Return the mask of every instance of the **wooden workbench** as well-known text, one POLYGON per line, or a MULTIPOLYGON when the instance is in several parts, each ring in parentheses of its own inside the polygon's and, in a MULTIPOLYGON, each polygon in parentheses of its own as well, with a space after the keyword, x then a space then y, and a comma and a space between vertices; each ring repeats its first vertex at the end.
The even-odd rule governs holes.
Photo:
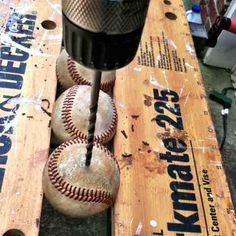
POLYGON ((148 17, 139 50, 135 59, 129 66, 117 72, 117 78, 114 93, 118 114, 118 126, 114 144, 114 152, 119 162, 121 170, 121 185, 113 213, 113 236, 149 236, 153 235, 178 236, 229 236, 236 235, 235 226, 235 215, 219 151, 213 124, 208 110, 204 88, 187 21, 183 4, 181 0, 161 1, 151 0, 148 17))
MULTIPOLYGON (((139 51, 135 60, 126 68, 118 71, 114 92, 119 118, 114 150, 121 168, 121 184, 119 193, 113 212, 113 236, 129 236, 133 235, 148 236, 154 235, 177 236, 208 235, 213 236, 231 236, 235 234, 235 217, 212 122, 208 110, 203 85, 182 3, 180 0, 164 1, 151 0, 148 19, 139 51)), ((8 236, 16 232, 23 236, 37 236, 39 230, 42 195, 42 170, 47 157, 50 138, 50 115, 55 96, 56 81, 55 76, 55 62, 59 54, 61 43, 61 13, 59 0, 42 0, 38 1, 12 0, 0 2, 1 17, 0 92, 0 138, 1 142, 0 149, 0 235, 8 236)))
POLYGON ((23 236, 34 236, 38 235, 42 201, 42 171, 48 155, 50 139, 50 124, 52 107, 55 97, 56 86, 55 67, 55 63, 61 48, 61 39, 62 37, 60 0, 42 0, 38 1, 30 0, 7 0, 0 3, 1 42, 0 55, 0 204, 0 235, 8 236, 12 235, 23 236))

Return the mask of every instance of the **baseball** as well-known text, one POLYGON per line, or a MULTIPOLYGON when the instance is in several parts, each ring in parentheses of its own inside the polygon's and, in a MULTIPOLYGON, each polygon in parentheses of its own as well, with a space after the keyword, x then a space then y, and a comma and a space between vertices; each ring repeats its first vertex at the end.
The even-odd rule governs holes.
MULTIPOLYGON (((91 86, 81 85, 80 86, 76 85, 62 93, 55 103, 51 122, 53 131, 55 135, 59 141, 63 142, 70 139, 79 138, 87 139, 87 135, 89 122, 89 118, 90 112, 89 108, 90 104, 90 100, 91 86)), ((110 96, 102 91, 100 91, 98 105, 96 126, 95 133, 95 141, 104 144, 108 142, 112 139, 114 135, 116 130, 117 118, 117 114, 115 106, 110 96)))
POLYGON ((46 164, 43 175, 43 189, 46 197, 53 207, 65 215, 72 217, 87 217, 98 213, 108 208, 113 204, 118 191, 120 178, 119 167, 113 156, 109 150, 97 143, 94 143, 93 154, 90 167, 85 166, 86 141, 81 139, 73 139, 75 140, 70 140, 64 143, 56 149, 50 156, 46 164))
MULTIPOLYGON (((56 69, 57 79, 64 89, 68 89, 74 85, 91 85, 95 75, 95 71, 87 68, 79 64, 70 57, 67 53, 65 49, 63 49, 57 60, 56 67, 56 69)), ((100 88, 104 91, 108 91, 113 87, 115 80, 115 71, 108 71, 102 73, 101 84, 100 88)))

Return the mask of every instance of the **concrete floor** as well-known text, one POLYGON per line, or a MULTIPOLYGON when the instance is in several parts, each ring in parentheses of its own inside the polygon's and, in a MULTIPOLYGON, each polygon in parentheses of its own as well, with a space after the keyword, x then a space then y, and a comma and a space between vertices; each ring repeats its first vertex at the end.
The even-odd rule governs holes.
MULTIPOLYGON (((107 236, 110 225, 108 214, 107 211, 101 214, 87 219, 70 219, 56 212, 45 199, 44 201, 39 236, 83 236, 107 236)), ((236 175, 236 163, 235 159, 236 147, 235 142, 236 144, 236 103, 235 96, 231 91, 229 94, 232 99, 233 97, 233 106, 230 112, 228 120, 228 131, 227 138, 224 149, 222 153, 222 156, 225 168, 229 181, 234 204, 236 207, 236 183, 235 179, 236 175)), ((205 86, 207 93, 213 89, 221 91, 223 88, 231 86, 230 75, 226 70, 205 66, 200 61, 200 66, 202 73, 205 86)), ((222 127, 221 106, 212 101, 209 101, 209 107, 216 130, 218 140, 221 141, 222 135, 222 127)), ((187 8, 191 6, 191 0, 184 0, 187 8)))
POLYGON ((93 217, 84 219, 73 219, 63 216, 65 215, 60 214, 55 210, 52 207, 47 201, 48 200, 44 199, 41 219, 40 230, 39 236, 107 236, 109 228, 111 224, 108 222, 107 211, 93 217))

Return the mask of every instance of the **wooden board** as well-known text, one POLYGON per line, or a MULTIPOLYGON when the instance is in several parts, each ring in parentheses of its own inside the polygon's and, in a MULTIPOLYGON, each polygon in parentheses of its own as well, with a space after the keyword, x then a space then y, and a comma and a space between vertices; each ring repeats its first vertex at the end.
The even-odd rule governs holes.
POLYGON ((236 235, 234 211, 219 151, 213 124, 208 110, 204 88, 188 25, 185 15, 185 10, 181 0, 161 1, 152 0, 146 25, 138 53, 134 61, 127 67, 117 72, 117 78, 114 92, 118 115, 118 126, 114 144, 114 151, 121 168, 121 185, 113 213, 113 236, 139 235, 144 236, 158 235, 173 236, 194 236, 198 235, 211 236, 227 236, 236 235))
POLYGON ((0 235, 5 235, 4 233, 8 231, 6 235, 24 235, 31 236, 38 235, 42 201, 42 171, 48 155, 50 139, 50 124, 52 107, 55 97, 56 86, 55 67, 55 62, 60 52, 62 35, 60 1, 58 0, 42 0, 38 1, 30 0, 7 0, 0 3, 1 42, 0 65, 0 183, 0 235), (11 228, 19 230, 24 234, 12 234, 11 228))

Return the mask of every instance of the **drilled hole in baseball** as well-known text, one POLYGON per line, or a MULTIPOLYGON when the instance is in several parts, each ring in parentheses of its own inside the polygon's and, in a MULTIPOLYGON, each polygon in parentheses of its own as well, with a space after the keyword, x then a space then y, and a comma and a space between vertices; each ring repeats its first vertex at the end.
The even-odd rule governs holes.
POLYGON ((21 231, 17 229, 11 229, 9 230, 2 235, 4 236, 25 236, 25 234, 21 231))
POLYGON ((174 13, 170 12, 166 12, 168 13, 165 13, 165 15, 168 19, 172 20, 176 20, 177 18, 177 17, 174 13))
POLYGON ((45 20, 41 22, 42 27, 47 30, 52 30, 56 28, 56 23, 53 21, 49 20, 45 20))

